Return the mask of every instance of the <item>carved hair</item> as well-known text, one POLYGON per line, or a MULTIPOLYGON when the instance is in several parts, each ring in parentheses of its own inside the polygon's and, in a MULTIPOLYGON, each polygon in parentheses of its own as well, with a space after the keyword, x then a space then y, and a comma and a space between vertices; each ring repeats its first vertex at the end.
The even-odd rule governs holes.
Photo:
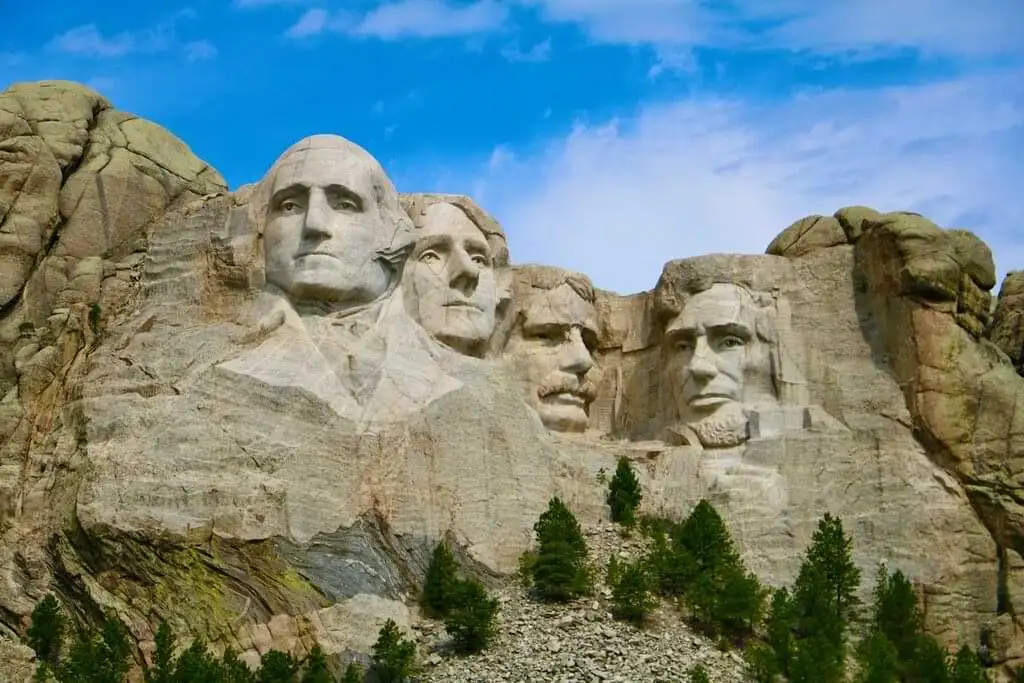
POLYGON ((592 305, 596 303, 596 291, 590 279, 584 274, 552 266, 530 264, 514 268, 517 283, 521 283, 525 287, 543 290, 553 290, 564 284, 569 286, 580 298, 592 305))
POLYGON ((411 219, 416 229, 424 228, 423 219, 428 208, 436 204, 445 203, 456 207, 481 231, 491 250, 495 269, 509 266, 509 254, 505 233, 498 222, 471 199, 463 195, 447 194, 416 193, 400 195, 400 202, 411 219))
POLYGON ((333 149, 342 154, 354 157, 365 163, 373 191, 373 198, 385 226, 394 226, 394 233, 387 246, 378 251, 378 257, 398 269, 404 261, 413 245, 413 224, 401 205, 397 191, 378 161, 360 146, 340 136, 334 135, 315 135, 304 138, 291 146, 280 155, 254 190, 249 205, 249 218, 259 235, 263 234, 276 175, 284 164, 293 156, 315 149, 333 149))

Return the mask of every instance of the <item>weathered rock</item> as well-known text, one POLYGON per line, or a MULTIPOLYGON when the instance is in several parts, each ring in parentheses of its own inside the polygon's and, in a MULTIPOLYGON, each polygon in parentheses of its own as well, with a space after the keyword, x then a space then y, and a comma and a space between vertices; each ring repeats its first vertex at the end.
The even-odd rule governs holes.
POLYGON ((796 257, 802 256, 814 250, 848 243, 848 238, 838 220, 834 217, 816 216, 809 216, 795 222, 776 237, 766 249, 766 253, 779 256, 796 257))
POLYGON ((303 654, 319 643, 336 661, 364 657, 385 617, 439 642, 410 605, 435 543, 448 536, 463 570, 495 586, 505 604, 496 652, 465 663, 433 660, 433 680, 622 679, 633 674, 678 678, 695 659, 716 660, 722 682, 742 676, 665 614, 662 631, 634 633, 606 620, 601 597, 551 615, 503 581, 532 540, 534 522, 553 494, 562 496, 608 553, 615 552, 599 473, 624 455, 633 461, 645 490, 644 511, 677 517, 708 497, 725 516, 746 562, 770 585, 790 583, 817 521, 827 510, 843 516, 868 593, 879 560, 906 571, 926 598, 927 624, 948 646, 987 639, 996 662, 1016 662, 1024 649, 1016 613, 1024 585, 1023 383, 994 341, 1019 360, 1016 280, 1008 278, 991 324, 992 254, 966 231, 945 230, 919 215, 851 207, 796 222, 760 256, 715 255, 668 262, 654 290, 626 297, 594 289, 587 276, 547 266, 508 267, 502 228, 466 197, 399 194, 370 153, 337 136, 313 136, 288 149, 261 183, 225 195, 221 179, 164 130, 120 112, 80 85, 20 85, 0 97, 1 219, 0 341, 0 631, 22 635, 33 603, 49 589, 88 615, 110 608, 126 623, 146 657, 159 619, 255 661, 271 647, 303 654), (540 615, 544 620, 536 639, 524 627, 540 615))
POLYGON ((1007 274, 1002 283, 997 303, 988 328, 986 336, 1009 357, 1020 375, 1024 375, 1024 271, 1014 271, 1007 274))

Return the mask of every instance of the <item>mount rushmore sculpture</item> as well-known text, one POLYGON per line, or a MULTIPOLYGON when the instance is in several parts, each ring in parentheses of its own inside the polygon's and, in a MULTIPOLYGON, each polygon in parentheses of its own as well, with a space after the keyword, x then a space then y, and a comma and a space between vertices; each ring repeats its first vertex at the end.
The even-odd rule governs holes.
MULTIPOLYGON (((919 588, 929 628, 947 644, 984 642, 997 662, 1020 663, 1024 639, 1015 609, 1024 593, 1024 525, 1019 464, 1024 453, 1024 380, 1018 375, 1020 298, 1008 294, 991 306, 996 277, 990 250, 969 232, 942 229, 919 215, 852 207, 794 222, 760 255, 711 255, 669 261, 651 291, 625 296, 597 289, 585 275, 549 266, 515 264, 502 227, 469 197, 399 193, 369 152, 334 134, 309 136, 284 152, 259 183, 229 193, 220 177, 160 127, 116 111, 95 92, 70 83, 17 85, 0 96, 0 257, 4 266, 0 290, 0 632, 20 634, 35 600, 52 589, 83 609, 113 608, 146 651, 158 620, 253 655, 272 646, 305 652, 318 642, 327 652, 366 651, 377 623, 417 619, 408 599, 440 537, 452 540, 463 568, 488 580, 511 573, 532 539, 532 524, 554 494, 590 523, 607 516, 597 474, 625 455, 642 477, 645 513, 678 516, 708 497, 727 519, 748 564, 770 585, 790 582, 817 520, 825 511, 842 515, 866 577, 882 561, 907 573, 919 588)), ((1017 292, 1019 277, 1009 275, 1003 292, 1017 292)))

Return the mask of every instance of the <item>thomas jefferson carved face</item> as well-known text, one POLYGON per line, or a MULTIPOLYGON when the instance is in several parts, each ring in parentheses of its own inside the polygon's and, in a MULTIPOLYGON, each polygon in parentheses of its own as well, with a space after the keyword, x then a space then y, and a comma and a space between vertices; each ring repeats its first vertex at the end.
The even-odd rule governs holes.
POLYGON ((766 394, 771 395, 771 363, 768 345, 758 335, 758 309, 748 290, 731 284, 715 284, 708 289, 690 297, 679 315, 669 322, 665 333, 668 379, 681 426, 691 429, 705 447, 725 447, 738 444, 747 439, 747 420, 743 404, 760 400, 766 394))
POLYGON ((308 138, 294 146, 275 164, 264 183, 270 183, 264 237, 267 281, 283 290, 293 301, 322 302, 349 307, 371 302, 388 291, 394 274, 391 264, 380 254, 392 247, 401 230, 399 225, 389 225, 385 203, 394 203, 394 216, 399 211, 397 195, 378 164, 362 149, 340 137, 327 135, 308 138))
POLYGON ((417 220, 416 243, 405 269, 403 284, 406 310, 436 339, 467 355, 479 356, 494 331, 498 301, 494 256, 484 233, 461 209, 452 204, 440 202, 429 205, 417 220))
POLYGON ((513 361, 519 373, 528 383, 528 403, 534 406, 545 426, 554 431, 582 432, 587 428, 589 407, 595 397, 596 387, 590 375, 594 365, 592 354, 597 339, 596 318, 592 289, 577 276, 569 276, 577 278, 572 283, 565 281, 549 290, 535 289, 522 304, 517 328, 510 340, 505 352, 513 361), (586 299, 580 292, 590 293, 586 299))

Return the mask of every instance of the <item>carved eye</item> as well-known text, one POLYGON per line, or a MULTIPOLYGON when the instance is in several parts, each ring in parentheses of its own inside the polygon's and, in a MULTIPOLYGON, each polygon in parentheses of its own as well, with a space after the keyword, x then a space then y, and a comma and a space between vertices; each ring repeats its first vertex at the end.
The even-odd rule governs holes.
POLYGON ((426 250, 419 255, 418 259, 420 262, 427 263, 437 262, 441 260, 441 256, 432 250, 426 250))
POLYGON ((689 352, 694 349, 694 345, 693 341, 687 338, 680 338, 674 341, 673 345, 676 350, 680 352, 689 352))
POLYGON ((358 210, 358 204, 353 200, 349 198, 340 198, 337 203, 337 208, 343 210, 350 211, 354 211, 358 210))
POLYGON ((740 337, 731 336, 723 339, 720 343, 720 347, 724 349, 729 349, 738 348, 744 346, 745 342, 740 337))
POLYGON ((279 203, 278 210, 282 213, 295 213, 301 210, 301 207, 299 203, 290 199, 286 199, 279 203))
POLYGON ((490 265, 489 260, 486 255, 482 254, 474 254, 471 258, 473 262, 482 267, 486 267, 490 265))

